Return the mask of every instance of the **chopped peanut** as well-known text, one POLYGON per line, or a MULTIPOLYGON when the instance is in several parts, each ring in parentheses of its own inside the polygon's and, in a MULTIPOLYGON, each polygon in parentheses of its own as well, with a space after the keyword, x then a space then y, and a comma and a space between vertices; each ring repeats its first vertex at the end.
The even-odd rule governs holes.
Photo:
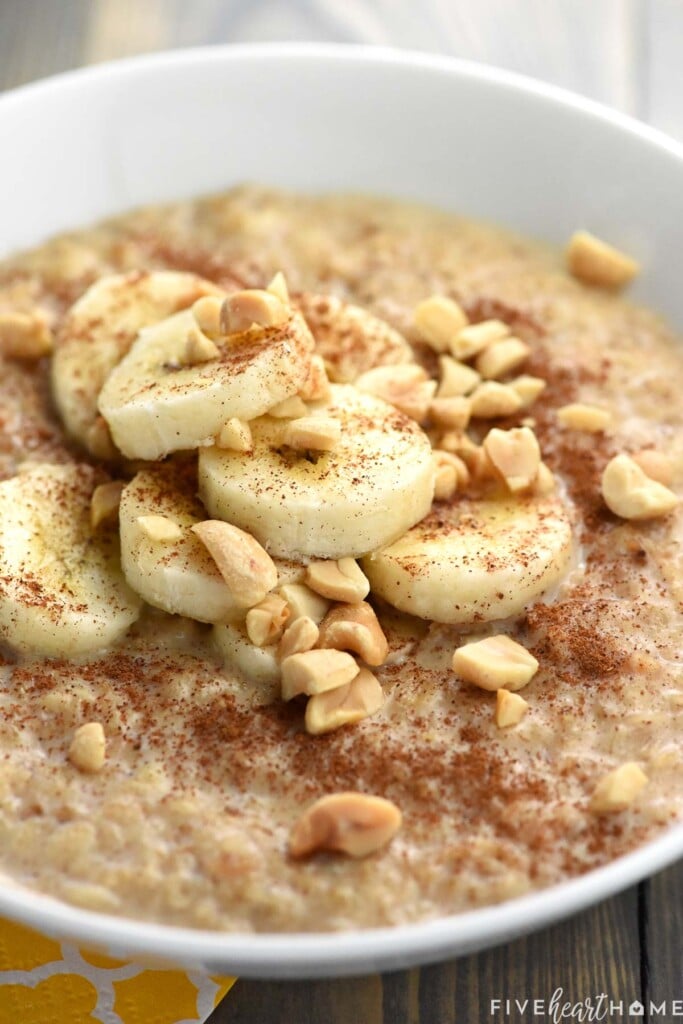
POLYGON ((218 359, 220 355, 220 351, 214 342, 198 329, 191 329, 188 334, 184 357, 184 364, 191 366, 198 365, 218 359))
POLYGON ((556 480, 551 470, 545 463, 541 462, 538 469, 537 475, 533 483, 532 492, 537 495, 544 496, 552 493, 555 491, 557 484, 556 480))
POLYGON ((312 618, 305 616, 300 616, 290 623, 284 631, 278 647, 278 657, 282 660, 296 653, 302 653, 315 647, 319 637, 319 627, 312 618))
POLYGON ((305 857, 317 852, 333 851, 340 852, 359 858, 369 855, 384 846, 397 834, 402 822, 401 812, 392 802, 379 797, 353 792, 347 792, 324 796, 307 809, 297 821, 290 836, 289 850, 292 857, 305 857))
POLYGON ((284 274, 279 270, 273 277, 267 286, 266 290, 277 298, 283 305, 288 306, 290 303, 290 296, 286 280, 284 274))
POLYGON ((330 383, 325 366, 324 359, 320 356, 315 354, 311 357, 311 361, 307 378, 300 390, 299 397, 305 401, 325 401, 329 399, 331 394, 330 383))
POLYGON ((264 647, 277 643, 281 638, 290 613, 287 603, 280 597, 274 594, 269 594, 257 605, 250 608, 246 617, 246 629, 248 638, 255 646, 264 647))
POLYGON ((307 732, 314 735, 326 733, 347 725, 356 723, 370 716, 380 709, 384 702, 384 695, 381 687, 375 676, 367 669, 361 669, 356 677, 346 685, 311 697, 307 704, 305 714, 305 724, 307 732))
POLYGON ((531 487, 536 480, 541 462, 541 454, 537 439, 532 430, 526 426, 505 431, 495 428, 489 431, 483 442, 484 449, 495 471, 513 494, 531 487))
MULTIPOLYGON (((434 491, 434 501, 448 501, 452 499, 456 493, 458 488, 458 475, 456 467, 450 463, 442 460, 437 463, 434 491)), ((444 452, 443 455, 450 454, 444 452)))
POLYGON ((459 430, 464 430, 468 425, 471 413, 471 400, 465 396, 454 396, 450 397, 433 399, 429 407, 429 414, 434 423, 443 428, 459 430))
POLYGON ((667 487, 670 485, 673 479, 673 466, 671 460, 664 454, 652 449, 646 449, 632 455, 632 459, 643 471, 650 478, 667 487))
POLYGON ((316 649, 293 654, 282 660, 282 699, 288 701, 301 694, 311 696, 346 685, 359 673, 359 667, 351 655, 342 651, 326 649, 316 649))
POLYGON ((306 569, 305 580, 309 587, 317 593, 333 601, 340 601, 353 604, 363 601, 370 591, 370 583, 355 559, 349 557, 334 561, 317 561, 310 564, 306 569))
POLYGON ((470 397, 471 403, 471 416, 477 418, 494 418, 512 415, 522 407, 523 402, 516 390, 512 386, 488 380, 477 387, 470 397))
POLYGON ((283 443, 299 451, 331 451, 338 445, 341 438, 341 425, 339 421, 330 417, 305 416, 289 421, 283 435, 283 443))
POLYGON ((192 307, 192 313, 199 329, 203 334, 215 337, 220 335, 220 318, 222 301, 218 296, 210 295, 206 295, 196 300, 192 307))
POLYGON ((217 447, 237 451, 243 453, 249 453, 253 451, 253 440, 250 426, 248 422, 232 417, 225 424, 222 428, 216 440, 217 447))
POLYGON ((567 258, 568 268, 571 274, 586 284, 612 289, 619 289, 631 281, 638 273, 640 269, 638 262, 586 231, 578 231, 571 237, 567 250, 567 258))
POLYGON ((120 454, 112 439, 107 422, 102 416, 98 415, 87 431, 86 440, 89 451, 95 456, 104 460, 109 460, 116 459, 120 454))
POLYGON ((89 722, 76 729, 69 747, 68 756, 71 763, 81 771, 89 773, 96 773, 101 770, 105 762, 106 746, 105 734, 102 725, 98 722, 89 722))
POLYGON ((35 361, 52 352, 54 344, 52 331, 44 317, 38 313, 7 312, 0 312, 0 355, 12 359, 35 361))
POLYGON ((606 410, 599 407, 581 403, 572 403, 558 409, 557 416, 559 423, 566 428, 588 433, 595 433, 603 431, 609 426, 611 419, 611 414, 606 410))
POLYGON ((546 381, 541 378, 528 375, 521 375, 508 382, 508 386, 512 388, 518 395, 522 403, 522 408, 527 408, 531 406, 545 389, 547 385, 546 381))
POLYGON ((629 520, 646 520, 666 515, 674 509, 679 502, 677 495, 660 483, 646 475, 638 463, 628 455, 622 454, 611 459, 602 474, 601 489, 604 500, 610 510, 616 515, 629 520))
POLYGON ((285 584, 279 588, 278 593, 289 605, 292 620, 304 617, 310 617, 317 625, 321 622, 328 610, 330 603, 327 599, 316 593, 304 584, 285 584))
POLYGON ((526 649, 503 633, 463 645, 454 652, 452 666, 455 672, 464 680, 487 690, 497 690, 501 688, 516 691, 526 686, 538 669, 538 662, 526 649))
POLYGON ((477 357, 475 361, 475 368, 484 379, 500 379, 515 371, 527 360, 531 351, 530 346, 517 337, 509 337, 498 341, 494 342, 483 350, 477 357))
POLYGON ((117 517, 122 492, 125 485, 122 481, 110 481, 99 485, 94 490, 91 498, 90 515, 90 522, 93 530, 97 529, 102 523, 114 521, 117 517))
POLYGON ((360 390, 372 394, 393 405, 407 416, 420 422, 426 418, 430 404, 436 390, 436 381, 430 380, 425 370, 420 365, 408 363, 389 366, 380 366, 367 371, 359 376, 353 384, 360 390))
POLYGON ((647 784, 649 780, 637 763, 633 762, 626 762, 599 780, 593 792, 590 804, 590 810, 599 815, 621 812, 633 803, 647 784))
MULTIPOLYGON (((458 456, 448 451, 436 449, 434 452, 434 458, 437 469, 437 490, 439 482, 439 473, 447 467, 454 471, 455 483, 455 490, 466 488, 470 481, 470 472, 465 462, 458 456)), ((444 477, 444 484, 452 479, 451 474, 444 477)), ((435 497, 439 500, 445 500, 438 498, 435 490, 435 497)))
POLYGON ((287 418, 292 419, 306 416, 309 410, 302 398, 298 395, 294 395, 280 402, 269 409, 267 415, 276 418, 287 418))
POLYGON ((289 308, 276 295, 261 289, 248 289, 234 293, 226 298, 221 306, 220 325, 222 333, 227 335, 246 331, 253 326, 265 327, 276 326, 285 322, 290 314, 289 308))
POLYGON ((510 330, 506 324, 499 320, 492 319, 463 328, 451 342, 450 347, 451 354, 457 359, 466 361, 477 355, 490 345, 509 336, 510 330))
POLYGON ((519 694, 511 692, 504 688, 499 688, 496 693, 496 704, 495 717, 496 725, 500 728, 505 728, 517 725, 522 720, 528 709, 529 705, 519 694))
POLYGON ((378 666, 383 664, 388 654, 388 643, 373 608, 365 602, 355 604, 341 604, 332 608, 320 625, 318 644, 319 648, 332 648, 356 653, 369 666, 378 666))
POLYGON ((466 395, 470 393, 481 380, 480 374, 469 366, 447 355, 441 355, 439 361, 441 379, 438 386, 437 398, 445 398, 466 395))
POLYGON ((444 295, 434 295, 419 303, 415 308, 413 316, 415 326, 421 338, 425 342, 437 352, 443 352, 448 350, 450 342, 468 323, 468 318, 458 303, 444 295))
POLYGON ((159 543, 172 543, 181 539, 183 533, 182 528, 175 522, 166 516, 153 514, 149 515, 138 516, 136 521, 142 532, 149 540, 159 543))
POLYGON ((193 525, 191 529, 208 549, 236 602, 242 607, 249 608, 260 603, 277 584, 278 576, 277 569, 271 557, 254 537, 231 524, 216 520, 208 520, 193 525))

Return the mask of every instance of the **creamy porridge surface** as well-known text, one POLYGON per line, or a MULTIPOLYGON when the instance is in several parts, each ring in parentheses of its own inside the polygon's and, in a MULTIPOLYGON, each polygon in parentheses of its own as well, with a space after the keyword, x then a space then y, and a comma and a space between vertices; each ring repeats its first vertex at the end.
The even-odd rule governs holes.
MULTIPOLYGON (((519 373, 544 379, 546 387, 531 406, 502 417, 472 421, 470 436, 477 445, 491 426, 509 430, 530 423, 572 525, 572 554, 557 583, 518 613, 495 621, 436 623, 401 613, 371 596, 391 651, 384 664, 372 669, 384 692, 384 706, 361 721, 318 736, 305 731, 302 700, 283 702, 277 684, 241 674, 216 644, 211 625, 145 605, 122 640, 72 658, 17 653, 6 629, 0 696, 0 868, 14 882, 88 908, 146 919, 237 931, 301 931, 385 925, 430 918, 513 897, 607 863, 680 819, 683 806, 681 611, 683 599, 683 510, 638 522, 613 515, 601 496, 601 474, 613 456, 652 450, 667 456, 673 467, 672 490, 683 485, 683 348, 655 315, 569 277, 559 255, 489 227, 406 204, 355 197, 305 198, 249 186, 218 197, 145 209, 47 243, 0 265, 0 312, 41 313, 60 344, 67 310, 99 277, 115 273, 173 269, 196 274, 226 292, 265 287, 278 270, 305 314, 311 296, 334 296, 370 311, 405 337, 430 375, 439 378, 438 358, 416 331, 412 312, 423 299, 438 294, 456 299, 471 323, 498 319, 531 349, 519 373), (304 808, 322 795, 358 791, 389 799, 402 811, 403 825, 389 844, 361 860, 327 852, 297 860, 287 851, 291 829, 304 808), (463 642, 506 632, 537 658, 540 668, 523 691, 527 714, 511 729, 495 724, 496 695, 460 679, 450 666, 453 653, 463 642), (597 784, 612 770, 635 761, 649 782, 624 811, 597 814, 590 804, 597 784), (99 771, 82 771, 68 757, 74 731, 91 721, 103 725, 107 757, 99 771), (589 433, 558 424, 557 410, 575 402, 593 405, 611 414, 607 428, 589 433)), ((50 395, 50 359, 0 361, 0 479, 7 482, 30 463, 92 464, 88 487, 109 479, 129 480, 143 467, 139 460, 97 460, 66 436, 50 395)), ((195 498, 194 462, 187 454, 171 456, 170 465, 195 498)), ((361 325, 336 339, 346 352, 368 343, 361 325)), ((478 516, 477 490, 453 496, 478 516)), ((437 530, 450 502, 436 502, 429 524, 437 530)), ((425 428, 437 444, 441 432, 427 418, 425 428)), ((0 503, 0 535, 8 515, 0 503)))

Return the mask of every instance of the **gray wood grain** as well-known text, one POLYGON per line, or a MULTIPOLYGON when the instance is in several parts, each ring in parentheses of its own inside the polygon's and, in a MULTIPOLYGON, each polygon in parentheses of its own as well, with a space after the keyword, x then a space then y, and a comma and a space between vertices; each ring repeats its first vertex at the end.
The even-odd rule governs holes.
POLYGON ((646 898, 644 902, 642 929, 645 946, 644 977, 647 1000, 658 1006, 664 1001, 683 1000, 683 938, 681 934, 681 918, 683 910, 683 866, 679 865, 658 874, 646 883, 646 898))

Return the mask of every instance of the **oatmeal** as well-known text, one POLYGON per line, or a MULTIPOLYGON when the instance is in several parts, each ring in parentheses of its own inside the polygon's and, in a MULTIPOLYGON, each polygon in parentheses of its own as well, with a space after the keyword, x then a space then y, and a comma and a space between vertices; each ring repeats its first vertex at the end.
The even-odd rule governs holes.
POLYGON ((226 195, 143 210, 55 240, 0 265, 0 673, 0 868, 8 882, 113 914, 230 931, 307 931, 388 925, 435 917, 510 898, 585 872, 639 845, 682 817, 683 666, 681 662, 683 413, 679 403, 683 358, 675 336, 652 313, 632 306, 616 293, 638 270, 634 262, 584 231, 571 240, 568 272, 559 255, 489 227, 410 205, 356 197, 305 198, 245 186, 226 195))

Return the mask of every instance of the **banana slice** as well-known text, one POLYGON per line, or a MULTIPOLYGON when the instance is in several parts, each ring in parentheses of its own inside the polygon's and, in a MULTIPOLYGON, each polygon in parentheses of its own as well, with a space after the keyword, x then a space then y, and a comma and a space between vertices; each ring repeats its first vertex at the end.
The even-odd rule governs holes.
MULTIPOLYGON (((207 549, 190 527, 208 518, 196 495, 197 487, 196 466, 168 463, 141 470, 123 490, 119 508, 122 566, 129 585, 150 604, 173 614, 179 614, 199 621, 213 623, 244 618, 245 610, 242 603, 232 594, 207 549)), ((298 563, 278 561, 278 585, 303 581, 306 568, 298 563)))
POLYGON ((521 613, 526 605, 558 583, 567 567, 572 553, 572 526, 569 511, 559 497, 480 499, 459 498, 449 507, 440 506, 395 543, 365 557, 362 564, 373 591, 398 609, 420 617, 446 623, 460 624, 501 619, 521 613))
POLYGON ((138 617, 142 601, 128 587, 120 570, 117 532, 101 527, 94 533, 90 524, 90 501, 98 479, 94 470, 86 465, 55 465, 38 463, 0 484, 0 637, 18 651, 49 656, 75 656, 104 648, 120 638, 138 617))
POLYGON ((281 674, 280 665, 277 655, 277 644, 261 648, 252 644, 240 624, 221 624, 213 627, 214 642, 225 662, 244 676, 249 683, 265 686, 275 686, 280 682, 281 674))
POLYGON ((429 440, 418 425, 383 401, 346 385, 332 385, 330 402, 310 407, 310 419, 333 420, 341 425, 341 438, 332 450, 321 452, 294 451, 284 445, 287 424, 267 416, 252 422, 253 452, 248 454, 212 448, 199 452, 199 492, 210 514, 250 531, 272 554, 285 558, 358 556, 395 539, 423 517, 430 508, 434 488, 435 472, 429 440))
POLYGON ((171 452, 210 444, 229 418, 249 420, 297 393, 307 378, 314 342, 303 318, 297 313, 291 313, 283 323, 266 327, 255 325, 239 333, 217 338, 215 345, 216 358, 187 366, 188 337, 197 330, 193 313, 189 309, 142 331, 130 351, 107 378, 99 397, 99 409, 109 425, 115 444, 128 458, 157 459, 171 452))
POLYGON ((219 292, 215 286, 193 274, 167 271, 146 273, 137 272, 103 277, 89 288, 68 312, 57 337, 57 346, 52 363, 52 389, 55 402, 68 432, 96 455, 91 432, 98 415, 97 398, 108 375, 130 348, 140 330, 189 306, 200 296, 219 292))
POLYGON ((360 307, 344 302, 335 296, 303 293, 296 297, 295 301, 311 330, 316 342, 316 350, 324 359, 328 375, 332 381, 340 383, 351 383, 362 373, 377 366, 413 362, 414 358, 411 347, 402 335, 387 323, 360 307))

